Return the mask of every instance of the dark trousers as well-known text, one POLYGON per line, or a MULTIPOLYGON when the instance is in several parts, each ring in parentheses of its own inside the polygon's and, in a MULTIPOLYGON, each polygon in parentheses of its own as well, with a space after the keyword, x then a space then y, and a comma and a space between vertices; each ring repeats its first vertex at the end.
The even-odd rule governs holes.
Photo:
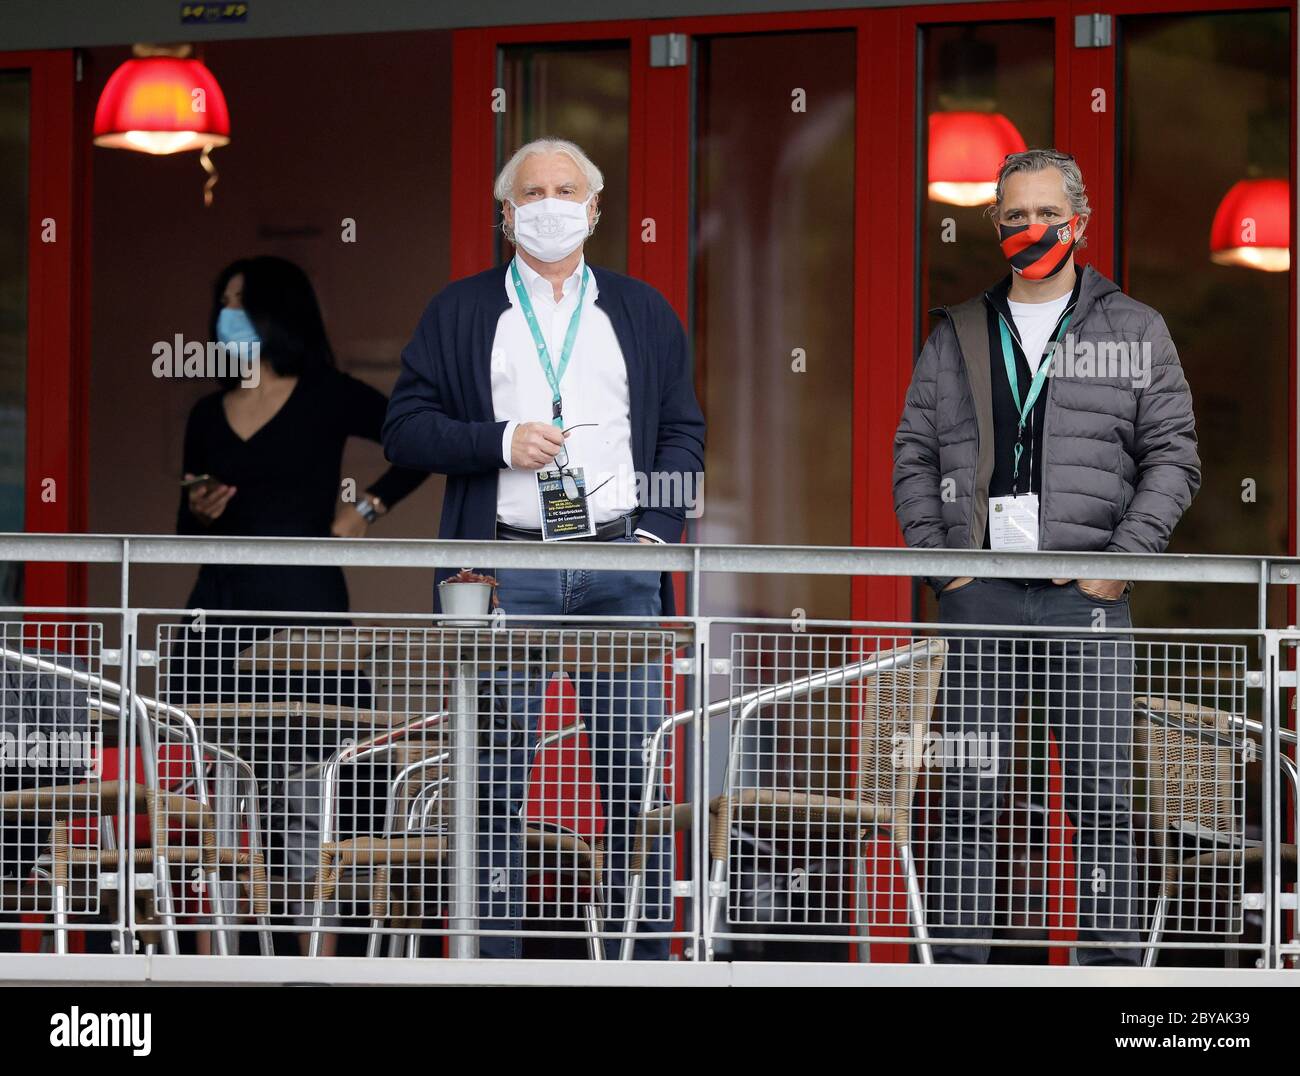
MULTIPOLYGON (((1081 634, 1029 635, 979 631, 947 633, 949 654, 935 719, 946 748, 936 813, 931 816, 926 888, 937 962, 987 963, 989 945, 943 945, 943 938, 990 939, 993 925, 995 866, 1008 860, 996 850, 996 823, 1006 797, 1012 765, 1015 715, 1032 691, 1044 699, 1048 721, 1061 753, 1065 807, 1075 828, 1079 941, 1111 943, 1136 942, 1143 915, 1134 876, 1131 806, 1133 646, 1131 636, 1095 634, 1096 628, 1131 628, 1127 596, 1108 602, 1084 594, 1075 583, 1058 586, 1047 581, 977 580, 940 596, 940 620, 946 624, 988 624, 1082 628, 1081 634)), ((1076 953, 1080 965, 1139 964, 1141 950, 1081 946, 1076 953)))

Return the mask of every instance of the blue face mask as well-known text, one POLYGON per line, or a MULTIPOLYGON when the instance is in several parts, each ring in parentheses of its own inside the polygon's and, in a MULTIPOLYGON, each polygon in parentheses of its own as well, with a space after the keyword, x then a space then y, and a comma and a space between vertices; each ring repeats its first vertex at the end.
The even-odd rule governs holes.
POLYGON ((223 308, 219 311, 216 328, 218 341, 223 344, 257 343, 260 339, 249 317, 244 309, 223 308))

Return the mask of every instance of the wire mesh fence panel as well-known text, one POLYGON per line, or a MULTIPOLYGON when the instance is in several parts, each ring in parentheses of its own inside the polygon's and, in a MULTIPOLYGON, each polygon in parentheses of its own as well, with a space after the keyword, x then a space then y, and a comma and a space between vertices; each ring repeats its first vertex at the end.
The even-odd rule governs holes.
POLYGON ((106 761, 103 749, 103 692, 99 682, 103 627, 93 622, 2 621, 0 629, 0 909, 7 914, 94 916, 100 912, 100 870, 114 867, 119 800, 126 790, 117 780, 116 753, 106 761))
POLYGON ((714 871, 726 873, 726 924, 739 928, 887 938, 914 934, 922 919, 941 959, 967 959, 996 937, 1076 941, 1093 950, 1114 947, 1133 963, 1150 927, 1212 939, 1243 932, 1244 869, 1261 850, 1246 837, 1246 770, 1256 748, 1245 732, 1245 647, 1203 642, 1151 642, 1100 633, 1090 638, 956 633, 921 639, 885 635, 738 633, 732 643, 732 700, 726 788, 715 804, 714 871))
MULTIPOLYGON (((672 926, 671 880, 676 828, 672 810, 675 774, 673 737, 659 734, 671 712, 673 632, 626 629, 518 627, 494 634, 493 648, 481 664, 479 713, 493 715, 478 768, 478 915, 486 932, 479 950, 485 956, 517 954, 515 940, 498 932, 515 932, 523 921, 587 936, 592 946, 601 932, 622 930, 630 915, 644 950, 668 945, 654 937, 672 926)), ((614 955, 616 942, 608 941, 607 955, 614 955)))
MULTIPOLYGON (((441 727, 429 664, 437 666, 437 654, 411 642, 409 629, 229 621, 209 615, 195 622, 159 626, 158 700, 162 708, 192 720, 202 759, 202 782, 187 787, 185 773, 160 771, 161 808, 153 830, 154 842, 179 840, 206 848, 206 868, 192 872, 180 915, 202 921, 215 914, 238 920, 256 916, 272 923, 310 925, 319 888, 330 920, 369 916, 373 899, 372 875, 382 877, 395 851, 383 843, 404 834, 400 819, 389 817, 389 781, 411 762, 430 758, 428 770, 407 773, 405 786, 427 773, 436 788, 441 727), (388 679, 380 683, 374 670, 382 666, 388 679)), ((420 874, 437 866, 436 856, 421 856, 403 864, 420 874)), ((432 838, 440 824, 436 812, 431 820, 432 838)))
MULTIPOLYGON (((667 891, 672 834, 636 828, 674 789, 671 743, 653 765, 658 781, 647 781, 646 743, 666 716, 672 632, 510 627, 502 617, 490 627, 347 626, 220 623, 209 616, 203 624, 164 625, 160 630, 159 702, 192 718, 203 748, 206 813, 197 812, 183 789, 170 789, 155 831, 167 833, 188 817, 217 867, 214 877, 194 887, 184 912, 201 919, 214 913, 329 931, 330 925, 367 923, 376 931, 474 929, 484 931, 483 950, 513 946, 526 919, 589 935, 623 919, 622 895, 634 851, 645 893, 667 891), (238 760, 250 777, 246 782, 218 749, 238 760)), ((671 913, 652 899, 641 902, 644 923, 668 921, 671 913)))
POLYGON ((732 637, 732 698, 727 773, 723 795, 711 803, 714 872, 726 868, 728 925, 821 928, 833 933, 875 922, 887 929, 905 930, 908 922, 907 877, 918 769, 914 758, 927 733, 944 652, 943 641, 890 636, 739 632, 732 637))

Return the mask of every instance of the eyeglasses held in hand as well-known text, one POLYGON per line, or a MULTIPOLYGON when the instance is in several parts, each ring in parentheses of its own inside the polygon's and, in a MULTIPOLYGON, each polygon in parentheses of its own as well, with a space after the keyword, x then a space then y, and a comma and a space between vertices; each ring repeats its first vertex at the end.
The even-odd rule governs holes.
MULTIPOLYGON (((579 489, 576 478, 570 467, 570 459, 566 443, 561 446, 554 459, 554 464, 558 468, 564 494, 570 500, 578 500, 585 501, 588 497, 592 496, 613 478, 612 474, 588 493, 584 493, 579 489)), ((573 430, 581 428, 596 427, 598 423, 586 423, 575 425, 562 430, 562 434, 567 434, 573 430)))

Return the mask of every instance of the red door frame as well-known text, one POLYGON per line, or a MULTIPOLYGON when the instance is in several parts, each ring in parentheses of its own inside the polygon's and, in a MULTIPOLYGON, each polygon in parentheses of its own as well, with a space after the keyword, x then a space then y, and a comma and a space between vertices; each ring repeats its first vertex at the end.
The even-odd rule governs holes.
MULTIPOLYGON (((74 54, 69 50, 0 53, 0 70, 27 70, 30 80, 30 115, 28 213, 28 337, 24 527, 27 532, 55 533, 84 531, 86 518, 88 438, 87 407, 89 308, 87 303, 89 258, 87 144, 78 134, 84 127, 84 102, 77 102, 74 54), (45 221, 53 221, 54 242, 44 242, 45 221)), ((24 574, 24 604, 60 606, 85 602, 85 566, 54 563, 28 563, 24 574)))

